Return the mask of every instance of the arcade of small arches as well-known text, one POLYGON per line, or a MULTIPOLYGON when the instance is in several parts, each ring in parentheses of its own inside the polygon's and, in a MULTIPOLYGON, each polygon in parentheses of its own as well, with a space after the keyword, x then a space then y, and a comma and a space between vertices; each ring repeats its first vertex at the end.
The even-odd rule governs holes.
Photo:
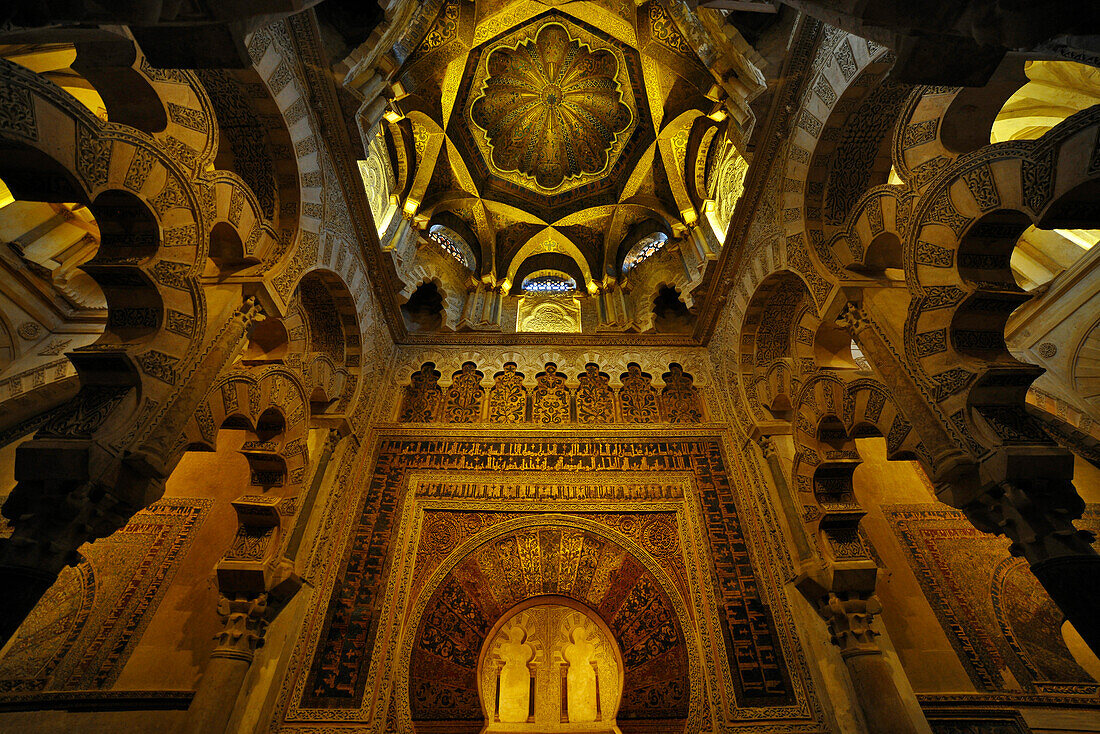
POLYGON ((809 0, 743 2, 391 0, 364 9, 344 0, 314 0, 271 7, 98 9, 49 20, 20 7, 0 29, 0 560, 0 728, 197 732, 625 732, 810 731, 883 733, 1100 731, 1100 555, 1100 63, 1095 34, 1012 30, 1031 10, 993 24, 989 1, 965 0, 972 25, 946 11, 942 29, 809 0))

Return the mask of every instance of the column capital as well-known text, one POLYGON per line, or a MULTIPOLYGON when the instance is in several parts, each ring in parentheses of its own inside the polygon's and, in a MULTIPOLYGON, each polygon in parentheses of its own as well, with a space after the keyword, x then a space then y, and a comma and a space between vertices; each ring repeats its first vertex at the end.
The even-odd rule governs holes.
POLYGON ((248 296, 236 310, 234 317, 239 319, 248 326, 266 317, 266 313, 262 305, 255 296, 248 296))
POLYGON ((1066 556, 1093 555, 1092 542, 1095 538, 1091 532, 1077 529, 1072 521, 1081 516, 1085 506, 1070 480, 1053 478, 1033 480, 1005 480, 997 487, 985 493, 961 509, 978 529, 998 535, 1004 534, 1012 541, 1009 550, 1012 555, 1024 558, 1032 566, 1052 559, 1066 556))
POLYGON ((765 460, 769 460, 773 457, 778 455, 778 451, 776 443, 774 439, 771 435, 762 435, 757 438, 757 442, 760 447, 765 460))
POLYGON ((223 629, 215 635, 217 645, 210 656, 242 660, 251 663, 256 650, 263 645, 267 624, 268 596, 265 592, 255 596, 220 595, 217 611, 223 623, 223 629))
POLYGON ((839 648, 842 657, 872 654, 881 654, 881 649, 875 639, 880 634, 872 628, 874 617, 882 611, 882 607, 876 595, 858 592, 838 593, 830 592, 816 604, 817 613, 825 620, 830 637, 831 642, 839 648))
POLYGON ((855 334, 862 331, 870 326, 870 322, 860 305, 854 302, 849 301, 845 305, 836 321, 837 325, 842 328, 847 329, 850 333, 855 334))

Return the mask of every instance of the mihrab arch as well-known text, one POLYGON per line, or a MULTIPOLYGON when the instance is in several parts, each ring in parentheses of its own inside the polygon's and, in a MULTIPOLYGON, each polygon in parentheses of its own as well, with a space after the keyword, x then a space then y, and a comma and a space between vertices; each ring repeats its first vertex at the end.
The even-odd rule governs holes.
POLYGON ((409 631, 402 646, 397 678, 398 714, 412 725, 438 726, 441 709, 433 705, 441 695, 460 705, 446 707, 446 721, 451 731, 478 731, 486 723, 478 688, 478 659, 495 623, 514 609, 550 594, 570 599, 596 612, 622 650, 623 679, 622 700, 617 713, 618 725, 628 732, 632 721, 651 725, 661 721, 671 731, 682 730, 700 705, 702 693, 696 637, 682 599, 669 578, 649 554, 626 537, 594 521, 576 516, 536 514, 509 520, 482 531, 456 548, 423 586, 406 627, 409 631))

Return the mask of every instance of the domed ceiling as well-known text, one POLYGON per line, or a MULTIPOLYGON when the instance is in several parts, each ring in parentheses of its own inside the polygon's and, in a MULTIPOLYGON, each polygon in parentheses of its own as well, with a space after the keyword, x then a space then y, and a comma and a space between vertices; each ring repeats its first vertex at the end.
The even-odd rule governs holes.
POLYGON ((628 65, 637 68, 636 59, 627 62, 625 52, 572 24, 543 19, 523 27, 487 47, 479 59, 471 84, 481 90, 466 109, 470 130, 482 157, 494 176, 549 196, 603 179, 614 161, 618 160, 638 123, 628 65))
POLYGON ((754 120, 747 100, 763 88, 761 74, 732 45, 737 31, 730 26, 704 27, 698 17, 674 3, 610 0, 567 2, 447 0, 424 10, 429 26, 414 47, 393 50, 401 63, 385 127, 400 208, 422 229, 439 223, 463 235, 479 260, 474 277, 514 289, 530 273, 551 268, 568 274, 591 293, 622 276, 622 257, 635 241, 659 231, 673 238, 683 237, 703 219, 722 165, 735 145, 749 136, 754 120))
POLYGON ((507 187, 498 187, 506 197, 509 193, 543 207, 552 206, 557 195, 589 186, 586 196, 610 189, 617 174, 653 136, 643 105, 641 126, 634 87, 641 74, 635 50, 557 12, 543 14, 516 29, 475 49, 469 58, 474 70, 458 94, 468 100, 461 120, 453 119, 449 128, 464 134, 454 136, 467 143, 472 139, 487 172, 507 187))

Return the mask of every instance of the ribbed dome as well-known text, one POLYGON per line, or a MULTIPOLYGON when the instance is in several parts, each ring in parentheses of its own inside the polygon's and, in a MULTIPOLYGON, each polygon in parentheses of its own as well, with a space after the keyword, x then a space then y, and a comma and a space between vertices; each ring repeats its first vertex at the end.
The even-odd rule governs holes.
POLYGON ((615 137, 629 127, 633 114, 622 101, 622 92, 617 81, 617 61, 609 51, 591 49, 570 36, 564 26, 554 23, 542 26, 534 40, 524 40, 514 48, 497 48, 488 58, 488 78, 471 111, 473 122, 486 131, 494 166, 503 171, 517 171, 533 177, 540 187, 553 190, 570 177, 601 172, 606 166, 615 137))

